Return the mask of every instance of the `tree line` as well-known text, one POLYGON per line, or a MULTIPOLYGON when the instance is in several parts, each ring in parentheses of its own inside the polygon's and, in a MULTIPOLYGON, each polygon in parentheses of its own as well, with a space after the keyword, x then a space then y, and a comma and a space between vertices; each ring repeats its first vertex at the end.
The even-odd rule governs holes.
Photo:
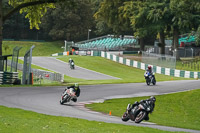
POLYGON ((200 1, 192 0, 104 0, 101 4, 100 8, 95 14, 95 18, 100 21, 104 21, 109 27, 113 29, 114 32, 124 34, 128 29, 133 31, 134 35, 138 37, 140 44, 141 50, 144 50, 144 47, 148 38, 159 38, 159 45, 161 48, 161 54, 165 54, 165 37, 172 37, 173 43, 173 47, 174 49, 178 48, 178 39, 180 34, 189 33, 196 33, 197 40, 199 39, 200 23, 200 1))
POLYGON ((124 35, 134 35, 139 41, 140 49, 144 50, 145 45, 153 43, 155 39, 159 38, 159 45, 161 48, 161 53, 164 54, 165 44, 164 40, 167 38, 172 37, 174 50, 178 47, 178 39, 180 34, 189 33, 197 35, 197 42, 199 41, 200 25, 200 1, 192 0, 0 0, 0 27, 4 27, 0 29, 0 55, 2 55, 2 37, 7 38, 23 39, 56 40, 80 41, 88 39, 87 38, 89 28, 92 30, 91 37, 94 37, 107 34, 124 35))

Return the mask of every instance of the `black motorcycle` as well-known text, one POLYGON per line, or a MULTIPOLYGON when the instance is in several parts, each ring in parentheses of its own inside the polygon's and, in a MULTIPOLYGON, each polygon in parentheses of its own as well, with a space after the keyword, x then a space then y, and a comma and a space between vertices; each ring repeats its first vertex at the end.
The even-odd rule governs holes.
POLYGON ((149 120, 149 116, 148 118, 149 113, 152 113, 154 108, 154 102, 150 101, 143 101, 145 102, 141 102, 136 104, 130 105, 132 104, 128 104, 126 111, 123 115, 122 117, 122 121, 126 121, 125 122, 129 120, 130 118, 133 121, 135 121, 135 123, 139 123, 144 120, 149 120))
POLYGON ((154 86, 156 84, 156 80, 154 74, 150 74, 150 72, 146 72, 145 71, 144 76, 146 80, 146 84, 149 85, 152 83, 154 86))

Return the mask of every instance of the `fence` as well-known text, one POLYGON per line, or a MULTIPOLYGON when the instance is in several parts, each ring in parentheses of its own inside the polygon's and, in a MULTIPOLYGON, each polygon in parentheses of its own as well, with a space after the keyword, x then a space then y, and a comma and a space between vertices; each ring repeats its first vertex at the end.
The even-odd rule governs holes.
MULTIPOLYGON (((64 75, 59 73, 55 73, 51 72, 38 69, 36 69, 32 68, 31 70, 33 74, 34 77, 33 78, 34 84, 41 84, 43 81, 43 83, 46 82, 53 82, 51 81, 63 82, 64 80, 64 75)), ((18 62, 18 70, 24 71, 23 70, 23 64, 19 64, 18 62)), ((8 63, 9 67, 11 65, 11 61, 9 60, 8 59, 8 63)), ((20 77, 22 78, 21 75, 20 77)))
MULTIPOLYGON (((193 58, 195 56, 200 56, 200 48, 198 47, 180 47, 175 51, 171 49, 173 48, 169 47, 165 47, 165 54, 168 55, 172 55, 176 56, 175 55, 179 58, 188 57, 193 58)), ((147 48, 146 52, 147 51, 151 53, 158 54, 160 53, 160 48, 155 46, 156 47, 147 48)))
POLYGON ((33 49, 35 46, 34 45, 25 53, 24 58, 23 72, 22 83, 23 84, 31 84, 31 75, 30 77, 31 71, 31 67, 32 57, 32 53, 33 49))
POLYGON ((18 61, 19 51, 22 47, 20 47, 16 46, 13 50, 12 60, 11 67, 11 72, 17 72, 17 65, 18 61))
POLYGON ((64 75, 59 73, 55 73, 42 70, 36 69, 32 69, 32 72, 34 76, 34 83, 37 84, 41 84, 42 82, 45 83, 53 81, 62 82, 64 82, 64 75))
POLYGON ((5 84, 17 84, 18 82, 18 72, 8 72, 0 71, 0 85, 5 84))
POLYGON ((155 54, 146 52, 143 51, 142 54, 142 62, 144 63, 153 65, 158 66, 169 68, 174 69, 176 68, 176 57, 168 55, 155 54))
POLYGON ((3 84, 3 73, 5 72, 0 71, 0 85, 3 84))
POLYGON ((101 52, 100 56, 111 60, 119 63, 133 67, 144 70, 146 69, 148 65, 152 65, 153 69, 154 72, 156 73, 172 76, 176 77, 193 78, 200 78, 200 72, 196 72, 180 70, 168 68, 157 66, 150 64, 146 64, 138 61, 132 60, 117 56, 118 55, 114 55, 106 52, 101 52))

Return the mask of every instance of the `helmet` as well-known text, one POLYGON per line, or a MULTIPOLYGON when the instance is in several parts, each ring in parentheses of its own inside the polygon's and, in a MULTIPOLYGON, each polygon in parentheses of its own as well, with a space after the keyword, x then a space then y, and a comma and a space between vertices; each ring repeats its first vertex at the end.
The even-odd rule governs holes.
POLYGON ((75 83, 74 87, 75 85, 75 88, 77 88, 79 87, 78 83, 75 83))
POLYGON ((150 99, 151 100, 154 102, 156 101, 156 98, 153 96, 151 96, 150 99))
POLYGON ((148 66, 149 71, 151 68, 151 66, 148 66))

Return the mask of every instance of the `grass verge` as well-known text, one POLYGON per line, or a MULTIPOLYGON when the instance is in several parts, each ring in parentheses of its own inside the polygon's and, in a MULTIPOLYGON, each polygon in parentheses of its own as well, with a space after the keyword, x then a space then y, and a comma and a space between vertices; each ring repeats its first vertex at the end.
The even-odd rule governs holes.
MULTIPOLYGON (((196 90, 195 90, 184 92, 171 94, 163 95, 156 96, 156 103, 154 111, 150 116, 150 120, 148 121, 161 125, 170 126, 184 128, 191 129, 200 130, 200 120, 199 118, 200 114, 199 109, 200 111, 200 97, 199 99, 200 93, 200 89, 196 90)), ((93 110, 105 113, 109 113, 109 111, 112 111, 112 115, 119 116, 120 118, 125 111, 125 110, 128 103, 133 103, 136 101, 141 101, 139 100, 150 98, 148 97, 135 97, 137 98, 133 98, 117 99, 107 100, 103 103, 99 103, 89 104, 85 106, 93 110)))
MULTIPOLYGON (((65 62, 68 62, 69 58, 71 58, 75 61, 75 65, 92 70, 98 72, 112 76, 120 78, 121 79, 111 80, 88 80, 86 81, 84 80, 84 84, 98 84, 117 83, 128 83, 145 82, 144 75, 144 70, 139 69, 121 64, 115 62, 101 57, 82 56, 64 56, 56 58, 59 59, 65 62)), ((161 81, 178 80, 185 80, 185 78, 181 78, 168 76, 160 74, 156 74, 156 77, 157 81, 161 81)), ((79 82, 82 82, 83 80, 82 81, 79 82)))
POLYGON ((7 55, 12 54, 13 50, 14 47, 19 46, 23 48, 20 51, 19 56, 24 56, 27 50, 29 50, 32 45, 35 45, 35 49, 34 47, 32 55, 35 56, 50 56, 51 54, 58 53, 64 50, 61 47, 65 44, 62 42, 37 42, 21 41, 3 41, 3 50, 2 50, 4 55, 7 55))
POLYGON ((171 132, 166 131, 161 131, 161 130, 144 127, 127 126, 125 125, 107 123, 94 121, 90 121, 81 119, 64 117, 46 115, 24 110, 12 108, 8 108, 3 106, 0 106, 0 132, 4 133, 6 132, 25 133, 29 132, 30 133, 35 133, 39 132, 44 133, 62 133, 60 132, 69 133, 78 133, 76 132, 85 133, 100 133, 104 132, 111 133, 121 132, 128 133, 126 132, 139 133, 169 133, 171 132))

